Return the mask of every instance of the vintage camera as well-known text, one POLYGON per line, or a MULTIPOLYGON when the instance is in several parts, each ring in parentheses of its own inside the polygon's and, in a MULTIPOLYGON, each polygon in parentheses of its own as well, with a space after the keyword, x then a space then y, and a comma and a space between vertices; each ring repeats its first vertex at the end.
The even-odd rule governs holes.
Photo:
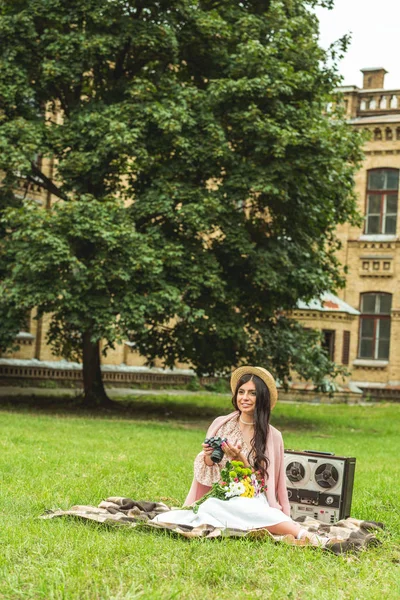
POLYGON ((224 453, 221 447, 221 444, 227 441, 227 438, 214 437, 210 437, 205 439, 204 443, 207 444, 213 448, 213 451, 210 457, 214 463, 220 463, 224 455, 224 453))
POLYGON ((331 453, 310 450, 302 451, 285 450, 285 475, 291 511, 292 520, 304 520, 305 517, 309 516, 326 523, 332 523, 350 516, 356 461, 354 457, 337 456, 331 453))

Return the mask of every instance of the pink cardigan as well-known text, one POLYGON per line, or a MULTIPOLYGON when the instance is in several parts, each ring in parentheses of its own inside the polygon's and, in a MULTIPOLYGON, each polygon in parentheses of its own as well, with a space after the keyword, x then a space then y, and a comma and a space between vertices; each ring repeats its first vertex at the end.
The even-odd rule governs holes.
MULTIPOLYGON (((284 447, 281 433, 270 424, 266 450, 266 454, 269 459, 268 476, 266 496, 270 506, 282 510, 286 515, 290 516, 290 507, 286 487, 284 463, 284 447)), ((200 483, 194 478, 189 492, 184 504, 186 506, 191 504, 200 498, 211 489, 211 488, 200 483)), ((228 415, 219 417, 215 419, 208 429, 206 437, 215 436, 221 426, 228 421, 238 415, 236 411, 228 415)))

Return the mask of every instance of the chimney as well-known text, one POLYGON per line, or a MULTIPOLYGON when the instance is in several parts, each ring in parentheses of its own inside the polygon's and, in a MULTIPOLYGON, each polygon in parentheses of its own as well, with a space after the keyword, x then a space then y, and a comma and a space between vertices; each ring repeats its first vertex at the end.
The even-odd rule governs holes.
POLYGON ((363 89, 384 89, 384 79, 387 72, 382 66, 378 68, 365 68, 360 70, 363 74, 363 89))

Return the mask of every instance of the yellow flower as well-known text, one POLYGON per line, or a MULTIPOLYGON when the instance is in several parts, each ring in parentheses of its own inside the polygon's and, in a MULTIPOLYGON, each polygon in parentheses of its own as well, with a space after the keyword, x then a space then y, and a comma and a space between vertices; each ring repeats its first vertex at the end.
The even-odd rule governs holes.
POLYGON ((245 480, 242 480, 242 482, 245 487, 245 492, 240 496, 243 497, 247 497, 249 498, 254 497, 255 490, 254 489, 254 488, 249 481, 245 480))

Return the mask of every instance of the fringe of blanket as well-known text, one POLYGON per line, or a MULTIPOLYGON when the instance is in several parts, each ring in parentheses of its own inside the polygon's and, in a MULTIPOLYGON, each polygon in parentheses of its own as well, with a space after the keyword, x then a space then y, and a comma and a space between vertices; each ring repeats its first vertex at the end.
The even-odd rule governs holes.
MULTIPOLYGON (((246 531, 230 528, 222 528, 205 525, 195 527, 151 522, 154 517, 172 509, 165 504, 160 502, 138 501, 123 497, 110 497, 100 503, 98 507, 81 505, 74 506, 67 510, 49 510, 39 518, 48 519, 64 516, 69 516, 89 520, 108 525, 115 524, 135 527, 140 524, 149 528, 161 530, 166 530, 183 537, 190 538, 247 537, 253 539, 266 539, 303 547, 311 544, 306 540, 297 540, 291 535, 282 536, 274 535, 264 528, 246 531)), ((323 549, 338 554, 349 552, 357 552, 370 546, 381 544, 373 532, 383 529, 383 524, 371 521, 364 521, 352 518, 348 518, 332 524, 322 523, 310 517, 305 517, 301 524, 309 533, 316 533, 329 538, 329 542, 323 549)))

